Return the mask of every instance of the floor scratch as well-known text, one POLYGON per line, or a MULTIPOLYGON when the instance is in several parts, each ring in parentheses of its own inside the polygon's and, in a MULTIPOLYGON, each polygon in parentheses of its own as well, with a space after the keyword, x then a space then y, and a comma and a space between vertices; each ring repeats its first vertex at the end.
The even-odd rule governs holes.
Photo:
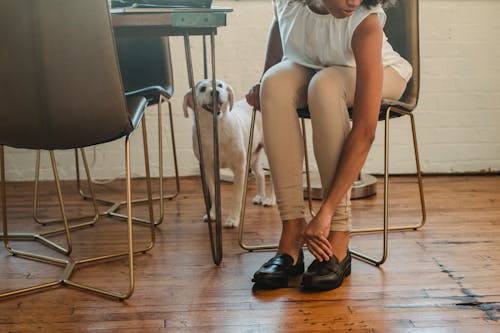
POLYGON ((463 281, 463 277, 458 277, 454 275, 454 271, 447 268, 434 257, 434 260, 439 267, 440 267, 442 272, 445 273, 453 280, 457 283, 464 296, 457 296, 447 297, 445 298, 462 301, 451 305, 459 308, 468 309, 473 308, 477 309, 481 311, 486 315, 487 319, 497 321, 500 319, 500 302, 481 302, 480 299, 485 296, 479 295, 467 288, 464 288, 462 281, 463 281))

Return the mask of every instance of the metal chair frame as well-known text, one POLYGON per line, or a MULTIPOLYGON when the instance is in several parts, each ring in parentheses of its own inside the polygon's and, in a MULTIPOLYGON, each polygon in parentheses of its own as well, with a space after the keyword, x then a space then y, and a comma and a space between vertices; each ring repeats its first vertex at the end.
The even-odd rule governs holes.
MULTIPOLYGON (((8 28, 18 24, 18 19, 26 14, 26 19, 20 23, 26 25, 26 29, 19 29, 19 36, 5 38, 6 47, 11 53, 2 67, 22 65, 24 61, 33 66, 22 67, 28 78, 25 82, 16 82, 13 88, 17 94, 21 85, 26 89, 27 99, 20 110, 30 118, 20 124, 17 116, 5 117, 4 130, 0 147, 0 188, 3 231, 0 236, 7 251, 12 255, 62 267, 63 271, 58 279, 25 288, 0 292, 0 299, 63 285, 67 285, 85 291, 122 300, 129 298, 134 291, 134 254, 147 252, 152 249, 156 241, 154 224, 149 222, 150 240, 139 249, 134 249, 132 223, 131 167, 130 162, 130 136, 141 121, 145 147, 147 147, 146 119, 143 115, 148 101, 140 96, 125 96, 118 68, 108 4, 107 0, 88 0, 84 2, 73 0, 47 2, 47 4, 34 6, 27 0, 19 0, 8 5, 2 19, 8 28), (106 142, 124 137, 127 220, 127 250, 80 259, 70 256, 72 248, 70 230, 95 223, 89 222, 69 227, 53 150, 81 148, 106 142), (11 234, 8 230, 4 145, 20 148, 49 150, 57 189, 57 195, 64 227, 57 232, 65 232, 67 248, 58 248, 57 244, 45 240, 44 236, 55 233, 31 234, 11 234), (80 283, 71 278, 75 270, 82 265, 96 263, 120 257, 128 257, 128 289, 124 292, 118 292, 80 283), (96 131, 88 136, 74 135, 70 128, 83 119, 81 131, 86 134, 85 128, 94 128, 88 118, 79 118, 86 97, 91 102, 97 88, 110 94, 106 102, 92 103, 85 106, 95 108, 94 112, 103 115, 103 121, 112 120, 113 127, 95 126, 96 131), (67 255, 65 259, 15 249, 9 242, 13 240, 32 240, 39 241, 67 255), (71 64, 65 60, 74 59, 75 49, 82 44, 94 45, 96 34, 100 35, 98 49, 88 61, 81 59, 81 66, 71 64), (102 74, 102 86, 87 85, 82 89, 72 83, 84 84, 91 79, 94 72, 98 73, 104 64, 114 70, 102 74), (79 20, 70 20, 62 13, 73 13, 80 10, 85 14, 77 18, 88 23, 88 29, 82 29, 79 20), (73 101, 70 97, 77 93, 83 96, 58 118, 51 116, 73 101), (52 44, 52 48, 44 48, 43 37, 57 35, 59 44, 52 44), (59 64, 71 74, 61 81, 61 77, 52 75, 59 64), (33 59, 45 59, 56 60, 47 67, 39 63, 32 64, 33 59), (29 78, 33 71, 43 77, 44 81, 29 78), (20 129, 25 127, 32 135, 19 136, 20 129), (45 99, 36 99, 42 94, 54 104, 45 103, 45 99), (27 58, 16 57, 14 51, 18 51, 27 58), (68 26, 61 34, 60 24, 68 26), (59 90, 68 86, 67 95, 59 90), (59 48, 66 48, 68 52, 57 52, 59 48), (39 124, 37 116, 47 121, 39 124), (54 14, 53 7, 57 7, 58 13, 54 14), (110 112, 103 114, 102 109, 110 112)), ((154 221, 150 173, 146 175, 148 205, 150 220, 154 221)), ((93 185, 88 176, 90 196, 95 199, 93 185)), ((149 171, 149 156, 146 148, 144 152, 146 167, 149 171)), ((6 71, 5 81, 19 72, 6 71)), ((5 105, 11 107, 19 100, 15 98, 5 105)), ((85 156, 82 154, 87 175, 89 172, 85 156)))
MULTIPOLYGON (((60 183, 55 157, 53 151, 49 151, 50 157, 56 188, 58 201, 60 208, 61 218, 56 220, 63 222, 63 227, 44 232, 14 233, 9 234, 9 238, 12 240, 19 240, 23 241, 28 240, 35 240, 63 254, 68 255, 72 252, 72 244, 70 231, 88 226, 94 225, 97 221, 99 216, 97 205, 94 199, 92 201, 95 213, 95 214, 91 220, 72 225, 68 225, 70 220, 80 220, 80 218, 75 219, 71 219, 66 216, 60 183), (48 239, 47 237, 59 234, 64 232, 66 243, 66 247, 60 245, 48 239)), ((39 154, 37 151, 37 165, 39 162, 39 154)), ((4 233, 0 234, 0 239, 4 239, 4 233)), ((35 186, 35 192, 38 193, 38 186, 35 186)), ((50 224, 53 220, 47 220, 50 224)), ((86 168, 86 172, 88 172, 88 168, 86 168)), ((42 222, 45 220, 39 220, 42 222)))
MULTIPOLYGON (((37 150, 36 155, 35 172, 34 191, 33 214, 33 218, 35 222, 44 226, 50 224, 63 222, 63 219, 59 218, 41 218, 38 211, 39 207, 39 183, 41 152, 40 150, 37 150)), ((84 223, 88 225, 92 225, 96 223, 99 217, 99 210, 97 206, 96 200, 92 197, 91 199, 94 211, 94 215, 90 216, 82 216, 68 219, 71 220, 83 220, 88 218, 92 219, 84 223)), ((54 151, 50 152, 51 163, 54 175, 54 179, 56 179, 56 184, 58 183, 56 175, 57 173, 57 169, 53 160, 55 160, 54 151)), ((86 160, 84 162, 87 179, 89 181, 90 174, 86 160)), ((78 159, 78 150, 80 149, 75 149, 75 159, 78 159)), ((86 158, 83 154, 81 158, 86 158)))
MULTIPOLYGON (((162 110, 161 103, 163 98, 161 95, 158 104, 158 128, 159 138, 158 142, 159 156, 159 165, 158 188, 159 195, 152 198, 153 201, 159 201, 159 216, 156 221, 153 216, 150 220, 132 216, 133 222, 149 225, 151 222, 155 226, 159 225, 163 222, 164 212, 164 199, 172 199, 176 197, 180 190, 180 186, 178 174, 177 160, 175 150, 175 143, 173 140, 174 150, 174 160, 176 176, 176 192, 166 195, 163 190, 163 155, 162 151, 163 147, 162 118, 162 110)), ((117 202, 97 197, 94 200, 110 207, 100 215, 110 216, 125 220, 127 219, 127 215, 116 212, 127 203, 124 201, 117 202)), ((77 180, 77 191, 83 199, 89 200, 93 199, 91 194, 84 191, 81 185, 81 181, 78 160, 76 164, 77 168, 76 176, 77 180)), ((147 198, 133 200, 131 204, 141 204, 149 202, 147 198)), ((168 99, 170 119, 172 120, 171 102, 168 99)), ((147 155, 148 150, 147 141, 144 141, 144 150, 147 155)), ((145 170, 146 177, 150 177, 150 170, 147 166, 145 170)), ((171 127, 172 140, 174 138, 173 127, 171 127)), ((93 179, 89 180, 95 184, 93 179)), ((173 126, 172 121, 170 126, 173 126)), ((81 154, 84 155, 85 151, 81 154)))
MULTIPOLYGON (((130 148, 129 135, 125 139, 125 150, 127 211, 129 218, 127 218, 127 251, 105 255, 80 259, 76 259, 69 257, 65 259, 18 250, 12 247, 10 243, 11 240, 38 240, 38 238, 28 237, 22 237, 22 234, 9 234, 8 229, 5 168, 4 146, 0 145, 0 187, 2 211, 2 218, 3 232, 0 237, 3 241, 5 247, 9 253, 13 255, 62 267, 63 271, 59 278, 55 280, 24 288, 0 293, 0 300, 6 298, 59 286, 71 286, 81 290, 104 296, 125 300, 131 296, 134 290, 135 281, 134 278, 134 254, 144 253, 152 249, 156 241, 154 225, 150 222, 150 239, 149 244, 139 250, 133 250, 132 215, 131 184, 130 159, 130 148), (95 263, 125 256, 128 256, 129 276, 129 284, 126 292, 119 292, 98 288, 77 282, 71 279, 78 266, 95 263)), ((60 182, 59 177, 55 176, 56 185, 58 189, 58 198, 63 219, 64 227, 68 241, 68 246, 71 250, 71 237, 69 231, 73 228, 68 225, 66 216, 63 198, 60 189, 60 182)), ((89 182, 89 189, 93 196, 93 187, 91 182, 89 182)), ((57 174, 57 168, 53 165, 54 174, 57 174)), ((50 151, 51 155, 51 160, 55 161, 53 157, 53 151, 50 151)), ((150 202, 150 215, 152 212, 152 203, 150 202)))
MULTIPOLYGON (((172 110, 170 99, 164 99, 167 101, 169 108, 169 115, 171 131, 171 137, 173 149, 175 180, 176 185, 175 192, 167 193, 163 191, 163 155, 162 150, 163 145, 160 139, 158 144, 159 154, 159 174, 158 178, 159 190, 158 189, 159 195, 153 197, 153 201, 159 201, 159 216, 157 220, 152 220, 154 225, 157 226, 163 222, 164 214, 164 199, 172 200, 180 193, 180 184, 174 134, 172 110)), ((116 212, 127 203, 124 201, 116 202, 100 198, 96 198, 96 201, 111 207, 101 214, 116 217, 122 219, 127 219, 127 215, 116 212)), ((90 194, 85 192, 82 188, 78 163, 77 160, 77 170, 76 174, 77 182, 77 190, 82 198, 87 199, 92 199, 90 194)), ((159 137, 163 137, 162 130, 162 109, 161 104, 164 97, 160 96, 158 104, 158 125, 159 137)), ((152 223, 148 220, 137 217, 132 217, 133 222, 145 224, 149 224, 152 223)), ((131 202, 134 204, 141 204, 146 203, 148 199, 144 198, 142 199, 136 199, 131 202)), ((148 168, 145 173, 149 174, 148 168)), ((143 149, 147 150, 146 145, 143 149)))

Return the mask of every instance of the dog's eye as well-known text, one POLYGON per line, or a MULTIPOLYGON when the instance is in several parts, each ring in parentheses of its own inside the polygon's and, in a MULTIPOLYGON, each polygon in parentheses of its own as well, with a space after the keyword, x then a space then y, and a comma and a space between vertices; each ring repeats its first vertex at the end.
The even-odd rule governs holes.
POLYGON ((222 88, 222 84, 220 83, 216 85, 218 86, 216 87, 222 88))
POLYGON ((205 92, 206 90, 206 86, 205 88, 204 86, 200 88, 200 92, 205 92))

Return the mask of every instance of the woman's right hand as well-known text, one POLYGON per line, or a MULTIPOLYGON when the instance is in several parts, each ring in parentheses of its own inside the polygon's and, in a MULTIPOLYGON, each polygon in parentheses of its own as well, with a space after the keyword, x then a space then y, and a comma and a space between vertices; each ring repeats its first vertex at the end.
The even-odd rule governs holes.
POLYGON ((252 106, 255 110, 259 110, 260 112, 260 82, 252 87, 246 95, 246 100, 248 104, 252 106))
POLYGON ((332 214, 328 214, 324 213, 324 211, 320 209, 313 219, 309 222, 307 226, 303 232, 303 236, 307 246, 309 250, 318 261, 328 261, 333 254, 332 246, 328 238, 330 232, 331 218, 332 214))

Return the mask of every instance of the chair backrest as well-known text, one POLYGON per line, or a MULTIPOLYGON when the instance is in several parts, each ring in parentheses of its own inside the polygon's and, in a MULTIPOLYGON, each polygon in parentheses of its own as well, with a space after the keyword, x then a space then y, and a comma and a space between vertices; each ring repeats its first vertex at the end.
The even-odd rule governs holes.
POLYGON ((173 83, 173 75, 170 50, 168 37, 152 36, 153 37, 142 36, 138 37, 130 36, 118 36, 116 40, 117 49, 123 84, 124 88, 126 92, 135 91, 150 86, 162 86, 170 97, 173 95, 174 88, 173 83))
POLYGON ((0 16, 0 74, 0 144, 21 148, 36 149, 61 149, 82 147, 113 140, 131 132, 133 128, 127 109, 120 74, 107 0, 3 0, 0 16))
POLYGON ((413 75, 401 99, 404 102, 415 107, 418 101, 420 80, 419 28, 419 7, 418 0, 399 0, 396 5, 385 9, 388 17, 384 30, 390 43, 397 52, 404 58, 410 62, 413 68, 413 75))

